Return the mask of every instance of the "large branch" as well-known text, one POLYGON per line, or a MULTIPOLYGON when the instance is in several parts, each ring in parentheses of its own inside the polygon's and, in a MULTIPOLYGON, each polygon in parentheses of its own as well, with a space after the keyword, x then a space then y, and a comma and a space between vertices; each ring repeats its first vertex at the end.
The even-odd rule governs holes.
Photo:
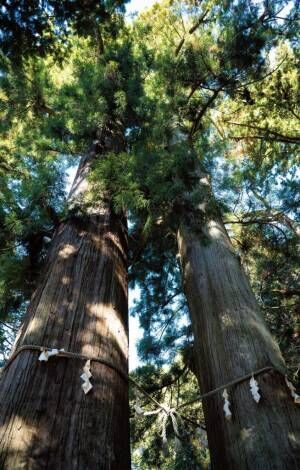
POLYGON ((232 136, 231 138, 240 140, 245 138, 260 139, 264 138, 269 140, 278 141, 295 144, 300 143, 300 136, 295 136, 285 135, 273 130, 249 124, 240 123, 229 121, 224 121, 228 124, 246 128, 249 129, 265 133, 262 135, 253 135, 237 136, 239 137, 232 136))
POLYGON ((300 289, 298 288, 292 288, 290 289, 274 289, 270 292, 272 292, 279 295, 284 297, 289 298, 293 296, 300 296, 300 289))
POLYGON ((199 128, 199 125, 202 118, 205 114, 207 110, 211 105, 214 101, 222 89, 220 88, 216 89, 215 89, 212 95, 205 104, 198 112, 195 118, 189 134, 190 138, 192 138, 199 128))
MULTIPOLYGON (((198 27, 203 23, 205 18, 209 12, 209 10, 206 10, 200 17, 194 25, 190 28, 188 32, 189 34, 193 34, 198 27)), ((175 55, 176 57, 179 53, 185 41, 185 38, 182 38, 177 47, 175 51, 175 55)))
POLYGON ((234 220, 228 220, 223 223, 226 225, 230 225, 234 224, 243 225, 255 225, 253 224, 262 225, 270 225, 274 226, 274 222, 279 222, 282 224, 284 224, 297 235, 298 231, 295 223, 288 217, 285 214, 279 213, 276 214, 270 213, 270 215, 264 218, 253 217, 234 220))

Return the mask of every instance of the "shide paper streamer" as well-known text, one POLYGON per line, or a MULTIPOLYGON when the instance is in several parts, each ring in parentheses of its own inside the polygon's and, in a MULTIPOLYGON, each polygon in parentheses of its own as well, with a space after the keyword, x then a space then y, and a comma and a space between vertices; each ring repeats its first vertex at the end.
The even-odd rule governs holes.
POLYGON ((85 394, 87 394, 93 387, 89 379, 92 377, 92 374, 90 370, 90 360, 87 360, 84 367, 83 368, 83 372, 81 376, 80 377, 83 381, 82 388, 85 394))
POLYGON ((294 399, 294 401, 296 404, 300 404, 300 396, 296 393, 296 389, 292 383, 288 380, 287 376, 285 376, 285 381, 287 386, 290 390, 291 391, 291 395, 294 399))
POLYGON ((225 417, 227 420, 231 420, 232 414, 230 408, 229 409, 230 403, 228 399, 229 397, 227 390, 228 389, 224 389, 222 396, 223 396, 224 400, 224 404, 223 408, 225 416, 225 417))
MULTIPOLYGON (((83 368, 83 372, 80 377, 83 381, 82 388, 85 394, 87 394, 93 387, 89 379, 93 376, 90 370, 91 363, 90 359, 88 359, 85 364, 83 368)), ((45 350, 44 348, 39 356, 38 360, 42 362, 48 362, 49 357, 55 356, 62 352, 66 352, 65 351, 64 349, 49 349, 49 350, 45 348, 45 350)))
POLYGON ((260 400, 261 396, 259 393, 259 390, 258 383, 255 379, 253 375, 252 376, 249 383, 250 385, 250 390, 254 400, 255 400, 257 404, 260 400))

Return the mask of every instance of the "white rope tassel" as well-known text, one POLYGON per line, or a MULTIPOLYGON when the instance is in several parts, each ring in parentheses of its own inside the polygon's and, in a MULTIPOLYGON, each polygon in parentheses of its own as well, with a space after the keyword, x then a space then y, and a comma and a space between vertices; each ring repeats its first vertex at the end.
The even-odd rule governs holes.
POLYGON ((293 384, 289 381, 287 375, 285 375, 285 381, 287 386, 290 390, 291 391, 291 395, 294 399, 294 403, 299 404, 300 404, 300 396, 296 393, 296 389, 293 384))
POLYGON ((174 432, 176 436, 179 436, 178 425, 175 415, 176 412, 175 409, 171 409, 169 412, 169 415, 171 418, 172 423, 174 432))
POLYGON ((182 426, 182 421, 181 416, 177 413, 175 409, 171 409, 170 411, 170 415, 172 422, 173 428, 175 435, 174 444, 175 442, 175 452, 180 452, 182 446, 181 442, 179 438, 180 434, 179 432, 177 418, 180 423, 182 426))
POLYGON ((168 444, 167 443, 167 437, 166 430, 168 418, 168 413, 163 411, 165 410, 161 410, 161 412, 159 416, 159 423, 161 430, 161 435, 163 442, 164 445, 168 444))
POLYGON ((64 352, 64 349, 61 349, 59 350, 55 348, 53 349, 49 349, 49 350, 45 348, 41 353, 39 356, 38 360, 42 362, 42 361, 47 362, 50 357, 53 356, 58 355, 60 351, 61 352, 64 352))
POLYGON ((182 448, 182 445, 180 440, 176 435, 175 438, 174 443, 175 451, 176 453, 180 452, 182 448))
POLYGON ((90 369, 90 360, 87 360, 83 368, 83 372, 81 376, 79 377, 85 382, 82 384, 82 388, 85 394, 89 393, 89 392, 93 387, 89 379, 93 376, 92 375, 90 369))
POLYGON ((258 382, 255 379, 253 375, 252 376, 249 383, 250 385, 250 390, 254 400, 257 404, 260 400, 261 396, 259 392, 258 382))
POLYGON ((228 389, 224 389, 222 396, 223 396, 224 400, 223 410, 224 410, 225 417, 227 420, 231 420, 232 414, 230 408, 229 409, 230 403, 228 399, 229 397, 227 390, 228 389))
POLYGON ((167 434, 166 430, 169 417, 171 418, 171 420, 175 436, 175 448, 178 452, 181 446, 181 443, 179 439, 179 432, 177 419, 178 421, 179 419, 181 424, 181 417, 177 412, 175 408, 170 408, 166 405, 162 405, 160 409, 156 410, 150 414, 159 413, 158 420, 159 431, 162 438, 163 444, 163 448, 165 455, 168 455, 167 438, 167 434))

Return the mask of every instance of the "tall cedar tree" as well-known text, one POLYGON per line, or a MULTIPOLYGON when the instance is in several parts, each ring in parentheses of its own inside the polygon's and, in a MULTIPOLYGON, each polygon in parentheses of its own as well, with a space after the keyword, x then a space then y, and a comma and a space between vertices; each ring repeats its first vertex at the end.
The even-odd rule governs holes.
MULTIPOLYGON (((116 119, 111 107, 105 124, 93 123, 93 129, 87 129, 81 141, 93 142, 80 164, 70 195, 68 216, 58 226, 53 237, 47 261, 30 302, 24 322, 17 336, 14 351, 25 345, 37 345, 69 351, 99 358, 112 363, 112 367, 96 362, 91 365, 93 389, 86 397, 81 388, 81 373, 85 361, 67 358, 54 358, 46 364, 38 362, 38 351, 23 350, 3 372, 1 379, 1 435, 0 456, 1 468, 103 468, 122 469, 130 467, 128 384, 126 377, 128 369, 127 245, 126 217, 113 211, 108 193, 99 194, 98 203, 87 206, 84 202, 89 187, 88 176, 93 161, 123 149, 124 141, 120 127, 112 124, 116 119)), ((35 2, 28 8, 27 2, 9 3, 2 8, 1 17, 4 33, 1 40, 6 57, 15 61, 17 74, 21 75, 29 57, 55 51, 62 60, 62 41, 67 39, 68 25, 82 34, 88 36, 91 30, 96 35, 98 63, 106 61, 104 54, 99 22, 105 20, 106 35, 116 36, 115 26, 110 21, 115 6, 119 7, 122 2, 111 2, 107 5, 93 2, 83 8, 81 4, 54 2, 35 2), (20 38, 24 39, 24 48, 20 51, 20 38)), ((47 107, 32 111, 45 113, 47 119, 54 111, 47 107)), ((116 85, 112 79, 112 88, 116 85)))
MULTIPOLYGON (((299 408, 294 403, 285 382, 285 365, 278 347, 265 324, 246 275, 223 224, 220 211, 214 197, 205 165, 205 151, 209 149, 215 116, 208 113, 213 106, 216 110, 222 96, 225 108, 230 97, 242 95, 245 104, 254 104, 247 85, 262 79, 269 71, 263 67, 269 40, 274 45, 279 34, 284 35, 284 28, 277 23, 278 2, 265 4, 262 10, 245 2, 224 5, 202 2, 199 9, 187 2, 172 2, 171 8, 166 4, 148 16, 144 15, 139 26, 144 33, 147 25, 155 65, 148 86, 150 100, 155 86, 159 97, 155 119, 159 123, 149 139, 148 148, 160 146, 162 158, 169 152, 180 152, 186 155, 185 182, 185 190, 180 194, 165 194, 165 205, 152 207, 154 224, 176 226, 175 212, 180 221, 177 234, 178 249, 182 270, 182 281, 190 311, 195 341, 194 346, 196 372, 202 394, 263 367, 272 366, 275 370, 260 376, 259 381, 263 399, 257 406, 249 391, 249 382, 242 382, 229 390, 232 407, 232 421, 227 421, 224 416, 222 395, 217 394, 204 400, 203 404, 213 468, 220 469, 274 468, 278 469, 294 467, 299 463, 299 408), (183 27, 182 11, 187 18, 189 11, 193 20, 183 27), (175 51, 174 44, 178 35, 183 37, 175 51), (215 25, 212 32, 209 26, 210 22, 215 25), (162 35, 156 35, 160 27, 162 35)), ((174 167, 163 181, 178 186, 179 175, 174 174, 174 167)), ((261 138, 274 139, 277 133, 269 135, 267 125, 260 134, 261 138)), ((296 144, 299 138, 285 140, 281 133, 281 141, 296 144)), ((156 198, 155 192, 148 187, 151 197, 156 198)))
MULTIPOLYGON (((259 386, 262 399, 258 406, 249 392, 249 381, 244 381, 229 390, 232 415, 232 420, 218 419, 223 412, 224 402, 220 393, 203 400, 203 406, 213 467, 217 469, 271 468, 281 469, 296 466, 299 459, 299 450, 296 443, 299 430, 299 408, 295 405, 284 380, 285 365, 279 349, 265 324, 249 282, 220 217, 208 216, 206 222, 202 223, 201 234, 196 234, 191 226, 183 223, 178 230, 178 244, 182 270, 182 280, 190 311, 195 341, 194 345, 196 369, 201 392, 205 393, 231 381, 267 366, 273 366, 275 370, 259 376, 259 386)), ((211 201, 209 178, 203 173, 199 178, 199 185, 208 192, 207 199, 201 205, 201 210, 204 214, 211 201)))
MULTIPOLYGON (((82 389, 80 376, 85 361, 66 358, 51 358, 47 364, 37 361, 39 352, 27 350, 18 355, 1 377, 1 437, 0 456, 1 468, 67 468, 130 468, 128 382, 117 371, 100 363, 93 362, 91 367, 93 390, 85 396, 82 389)), ((127 246, 126 219, 115 215, 111 208, 108 200, 103 199, 102 204, 84 216, 71 216, 58 227, 53 239, 47 263, 31 301, 14 349, 27 345, 41 345, 46 347, 63 348, 68 351, 101 358, 114 364, 126 377, 128 370, 127 246)), ((95 146, 81 162, 71 192, 71 198, 85 190, 88 167, 92 158, 99 157, 99 151, 95 146)))

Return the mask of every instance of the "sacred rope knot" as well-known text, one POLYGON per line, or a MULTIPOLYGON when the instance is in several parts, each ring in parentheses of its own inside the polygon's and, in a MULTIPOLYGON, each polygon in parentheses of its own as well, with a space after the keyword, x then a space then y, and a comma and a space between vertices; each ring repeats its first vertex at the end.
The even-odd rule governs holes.
POLYGON ((176 409, 175 408, 171 408, 166 405, 161 405, 162 410, 169 416, 170 415, 176 413, 176 409))

